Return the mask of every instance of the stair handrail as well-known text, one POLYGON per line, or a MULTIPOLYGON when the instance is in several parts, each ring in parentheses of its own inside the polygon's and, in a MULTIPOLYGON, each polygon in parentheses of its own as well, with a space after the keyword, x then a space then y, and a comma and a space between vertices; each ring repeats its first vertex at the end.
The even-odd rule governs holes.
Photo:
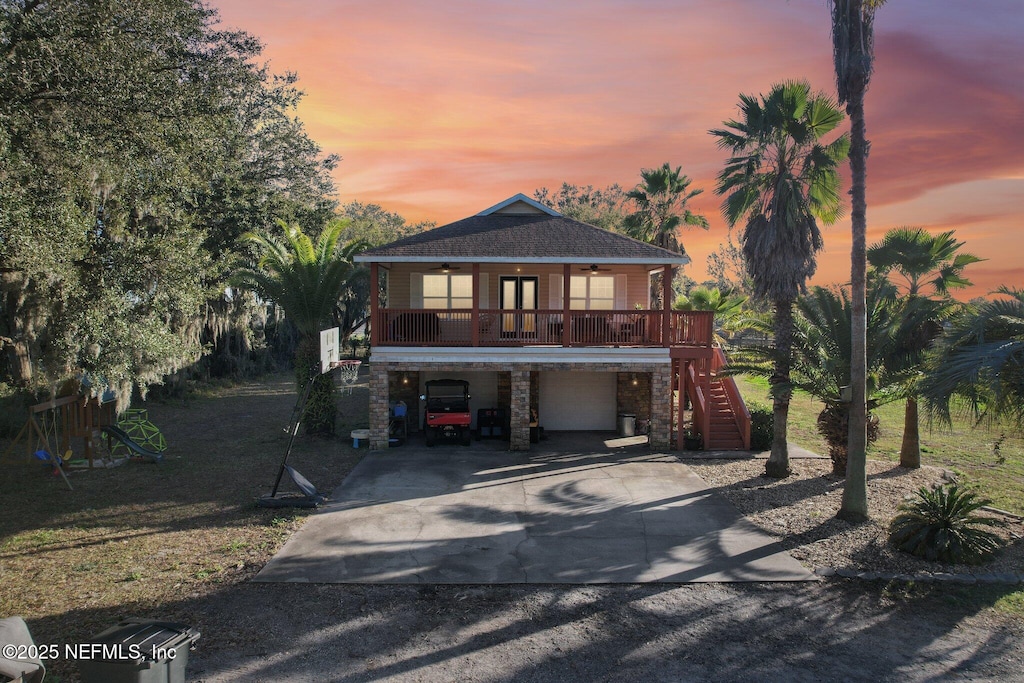
POLYGON ((690 363, 687 371, 689 379, 687 385, 693 412, 693 430, 700 434, 705 449, 709 448, 710 432, 710 412, 707 406, 707 398, 699 381, 695 367, 696 363, 690 363))
MULTIPOLYGON (((733 377, 728 375, 717 377, 721 381, 744 443, 744 450, 750 450, 752 421, 750 413, 740 393, 733 377)), ((717 375, 718 371, 727 365, 727 359, 723 349, 716 345, 713 349, 712 366, 712 372, 717 375)))

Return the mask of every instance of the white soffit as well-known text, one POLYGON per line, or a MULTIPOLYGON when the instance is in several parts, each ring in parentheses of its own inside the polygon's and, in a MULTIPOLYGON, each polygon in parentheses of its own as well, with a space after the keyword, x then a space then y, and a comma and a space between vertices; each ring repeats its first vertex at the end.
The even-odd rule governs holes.
POLYGON ((557 346, 512 347, 399 347, 375 346, 371 353, 371 362, 418 363, 444 363, 454 367, 466 363, 480 363, 500 365, 509 365, 531 363, 651 364, 658 365, 671 362, 669 349, 657 347, 627 348, 609 348, 601 347, 569 348, 557 346))

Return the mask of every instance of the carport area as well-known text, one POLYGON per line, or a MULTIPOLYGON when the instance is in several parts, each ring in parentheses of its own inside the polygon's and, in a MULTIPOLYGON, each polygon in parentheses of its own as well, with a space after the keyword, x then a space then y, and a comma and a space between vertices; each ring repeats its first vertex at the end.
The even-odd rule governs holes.
POLYGON ((701 582, 807 581, 815 578, 672 454, 652 453, 641 440, 590 440, 587 448, 512 452, 491 447, 400 448, 370 453, 332 495, 332 501, 309 519, 257 576, 256 581, 331 583, 455 583, 459 584, 701 582))

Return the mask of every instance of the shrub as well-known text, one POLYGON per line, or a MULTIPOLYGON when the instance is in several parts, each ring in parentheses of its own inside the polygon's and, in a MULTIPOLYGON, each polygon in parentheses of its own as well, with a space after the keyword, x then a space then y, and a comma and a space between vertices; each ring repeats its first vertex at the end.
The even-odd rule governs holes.
POLYGON ((901 550, 931 561, 976 564, 988 558, 1003 542, 997 535, 981 527, 1002 525, 1002 521, 977 515, 976 511, 991 501, 978 498, 973 492, 965 491, 954 484, 931 490, 921 487, 915 500, 899 505, 900 513, 891 521, 888 540, 901 550))
POLYGON ((750 402, 748 407, 751 417, 751 441, 750 448, 754 451, 765 451, 771 448, 774 434, 773 413, 772 408, 756 402, 750 402))

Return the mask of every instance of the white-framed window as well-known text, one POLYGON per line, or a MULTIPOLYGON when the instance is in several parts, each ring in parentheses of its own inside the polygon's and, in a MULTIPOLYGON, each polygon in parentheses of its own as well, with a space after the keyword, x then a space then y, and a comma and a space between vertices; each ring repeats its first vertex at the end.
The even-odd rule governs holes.
POLYGON ((615 306, 615 276, 586 275, 584 276, 570 276, 570 308, 574 310, 613 310, 615 306))
POLYGON ((428 309, 471 309, 473 302, 473 276, 468 274, 423 274, 422 279, 422 307, 428 309))
MULTIPOLYGON (((627 274, 570 276, 570 308, 577 310, 625 310, 627 306, 627 274)), ((563 275, 552 274, 548 277, 549 293, 548 304, 551 309, 562 309, 563 285, 563 275)))

